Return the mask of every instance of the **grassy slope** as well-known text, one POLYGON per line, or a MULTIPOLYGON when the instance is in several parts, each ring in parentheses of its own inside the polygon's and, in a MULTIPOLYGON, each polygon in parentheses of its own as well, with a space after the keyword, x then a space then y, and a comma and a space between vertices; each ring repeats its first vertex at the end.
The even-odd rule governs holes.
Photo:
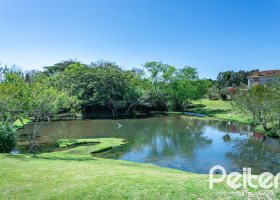
POLYGON ((42 158, 55 159, 79 160, 92 160, 92 155, 90 154, 93 154, 105 151, 125 144, 127 141, 123 139, 119 138, 96 138, 92 139, 63 139, 58 141, 58 146, 65 149, 59 151, 48 153, 44 153, 36 156, 42 158), (69 148, 66 147, 71 147, 69 148))
POLYGON ((210 117, 218 119, 225 120, 240 122, 245 123, 251 123, 252 121, 251 117, 245 115, 236 109, 234 109, 232 105, 227 101, 218 100, 210 101, 212 100, 202 99, 204 100, 195 101, 192 103, 196 106, 190 110, 193 112, 205 114, 209 116, 210 117))
MULTIPOLYGON (((63 140, 58 143, 63 147, 71 147, 71 149, 63 149, 62 151, 45 154, 40 154, 35 157, 25 154, 14 156, 6 154, 0 154, 0 199, 87 199, 177 199, 243 199, 227 187, 224 183, 216 184, 214 190, 208 189, 208 175, 204 175, 194 174, 147 164, 134 163, 125 161, 88 157, 81 159, 77 156, 87 156, 92 152, 100 151, 110 147, 122 145, 126 142, 122 139, 112 138, 98 138, 100 139, 72 140, 63 140), (78 144, 84 144, 90 144, 86 146, 72 146, 78 144), (80 151, 80 147, 85 147, 87 150, 80 151)), ((278 198, 275 195, 272 199, 278 198)))
MULTIPOLYGON (((210 117, 198 117, 196 118, 203 119, 209 119, 224 120, 228 121, 237 122, 248 124, 252 124, 252 117, 244 114, 240 111, 236 109, 232 106, 230 102, 226 101, 218 100, 214 100, 202 99, 204 100, 194 101, 193 103, 196 107, 190 110, 192 111, 192 112, 205 114, 209 116, 210 117)), ((269 133, 266 132, 260 124, 259 126, 257 126, 255 130, 264 134, 268 135, 269 133)), ((185 117, 189 117, 187 116, 182 116, 185 117)))
POLYGON ((0 153, 0 163, 1 167, 0 176, 0 199, 97 199, 199 199, 224 199, 227 195, 218 195, 217 192, 223 192, 227 190, 224 184, 220 184, 213 190, 208 190, 208 176, 187 173, 180 171, 144 164, 140 164, 123 161, 97 158, 86 161, 73 161, 28 158, 11 158, 0 153))
POLYGON ((11 156, 7 154, 0 154, 0 199, 148 199, 195 199, 199 198, 206 199, 218 198, 217 191, 226 191, 225 184, 219 184, 215 190, 208 191, 208 175, 198 175, 151 165, 134 163, 123 161, 98 158, 94 158, 89 154, 92 152, 97 152, 122 145, 127 142, 123 139, 111 138, 99 138, 97 139, 69 140, 60 140, 58 144, 62 147, 72 147, 57 152, 40 154, 35 157, 25 154, 15 156, 11 156), (74 146, 78 144, 84 144, 81 146, 74 146))

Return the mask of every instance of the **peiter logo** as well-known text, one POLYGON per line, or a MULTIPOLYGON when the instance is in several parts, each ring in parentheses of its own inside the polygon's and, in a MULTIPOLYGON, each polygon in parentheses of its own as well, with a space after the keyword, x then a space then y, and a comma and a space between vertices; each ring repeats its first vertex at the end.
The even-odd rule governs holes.
POLYGON ((273 189, 271 188, 277 189, 279 185, 279 183, 280 173, 274 176, 273 174, 269 172, 265 172, 259 175, 252 175, 251 172, 251 168, 243 168, 243 174, 237 172, 233 172, 227 175, 227 173, 224 167, 219 165, 215 165, 210 169, 209 174, 209 188, 212 189, 214 188, 214 183, 219 183, 225 181, 228 186, 233 189, 242 189, 240 188, 246 189, 249 187, 255 189, 261 188, 266 189, 273 189), (219 175, 215 174, 219 171, 221 174, 219 172, 219 175))

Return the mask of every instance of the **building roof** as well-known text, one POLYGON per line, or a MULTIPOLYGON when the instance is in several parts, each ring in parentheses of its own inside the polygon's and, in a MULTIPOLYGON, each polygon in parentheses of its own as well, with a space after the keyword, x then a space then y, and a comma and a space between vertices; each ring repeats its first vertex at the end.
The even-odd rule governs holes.
POLYGON ((266 71, 256 71, 252 73, 249 77, 273 77, 280 76, 280 70, 268 70, 266 71))

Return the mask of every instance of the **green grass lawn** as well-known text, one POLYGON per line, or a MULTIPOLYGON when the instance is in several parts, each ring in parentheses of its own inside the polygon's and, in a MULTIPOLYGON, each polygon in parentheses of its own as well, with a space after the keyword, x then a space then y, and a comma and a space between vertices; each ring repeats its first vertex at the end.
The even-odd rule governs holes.
MULTIPOLYGON (((89 154, 126 144, 126 140, 114 138, 97 138, 95 139, 71 140, 61 140, 57 142, 61 148, 59 151, 50 153, 40 154, 33 156, 29 154, 22 154, 13 156, 6 154, 0 154, 0 199, 10 200, 21 199, 91 199, 157 199, 161 200, 165 199, 169 200, 192 199, 247 199, 247 195, 241 197, 239 191, 232 191, 224 182, 215 185, 214 189, 210 190, 208 184, 208 175, 202 175, 184 172, 179 170, 170 169, 148 164, 142 164, 124 161, 99 158, 90 156, 89 154)), ((272 199, 279 197, 277 191, 272 195, 272 199)), ((257 191, 251 191, 253 197, 257 191)))
POLYGON ((186 173, 181 171, 164 168, 146 164, 140 164, 123 161, 97 158, 85 161, 77 161, 73 160, 69 161, 34 158, 15 158, 2 154, 0 157, 0 163, 1 167, 0 174, 0 199, 10 200, 19 199, 91 199, 173 199, 224 199, 226 195, 218 195, 217 191, 227 191, 225 184, 219 184, 215 190, 208 190, 208 176, 186 173))
POLYGON ((213 118, 223 120, 233 121, 237 122, 246 123, 252 123, 252 118, 249 116, 245 115, 240 111, 234 108, 229 101, 202 99, 204 100, 194 101, 193 103, 194 107, 189 110, 192 112, 199 113, 208 115, 210 119, 213 118))
MULTIPOLYGON (((228 121, 237 122, 248 124, 252 124, 253 121, 251 116, 247 115, 246 115, 239 110, 235 108, 231 104, 231 102, 227 101, 218 100, 214 100, 202 99, 204 100, 193 101, 193 107, 189 111, 196 113, 206 114, 209 117, 197 117, 191 116, 192 118, 203 119, 211 119, 228 121)), ((264 134, 268 135, 269 133, 266 132, 261 125, 258 125, 255 129, 255 130, 264 134)), ((181 117, 190 117, 188 116, 184 115, 181 117)))

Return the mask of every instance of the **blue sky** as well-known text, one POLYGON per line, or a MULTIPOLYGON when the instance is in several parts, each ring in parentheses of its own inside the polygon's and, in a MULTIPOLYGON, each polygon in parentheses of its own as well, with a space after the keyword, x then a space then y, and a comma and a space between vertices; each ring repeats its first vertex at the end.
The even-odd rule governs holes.
POLYGON ((187 66, 197 67, 201 77, 216 78, 218 71, 246 69, 280 69, 280 1, 276 0, 177 0, 87 0, 0 0, 0 63, 10 65, 15 64, 25 69, 38 68, 71 58, 87 63, 100 59, 111 60, 126 68, 139 67, 147 61, 160 61, 179 67, 187 66))

